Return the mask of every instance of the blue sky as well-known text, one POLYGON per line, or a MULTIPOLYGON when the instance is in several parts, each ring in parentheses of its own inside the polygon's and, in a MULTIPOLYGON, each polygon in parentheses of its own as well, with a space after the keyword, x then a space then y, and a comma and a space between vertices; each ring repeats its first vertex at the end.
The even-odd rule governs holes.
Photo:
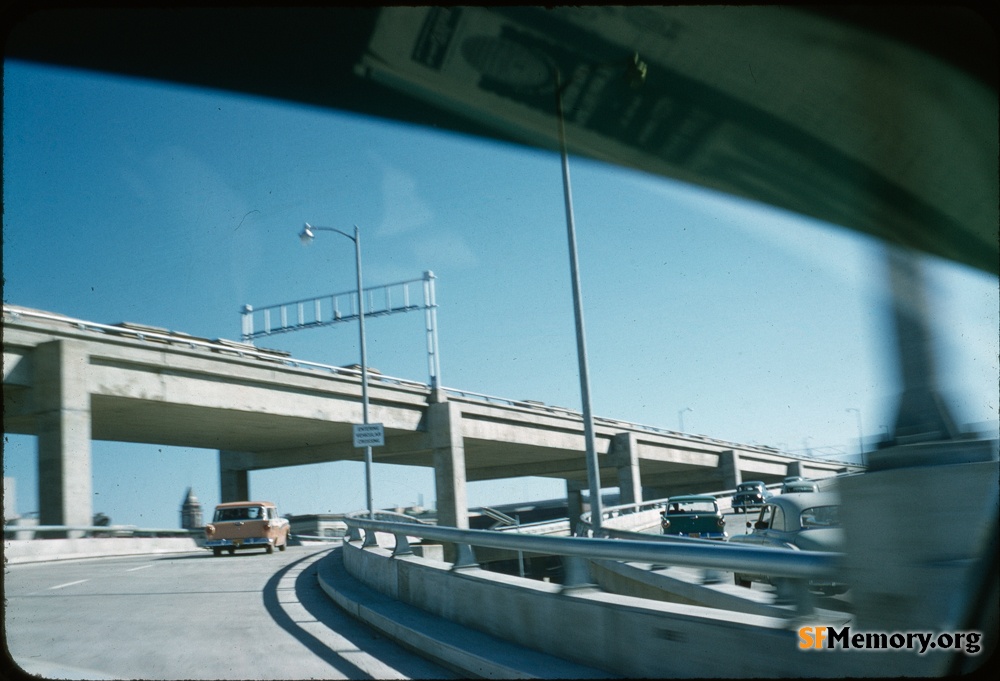
MULTIPOLYGON (((580 408, 560 169, 558 155, 372 119, 235 95, 8 61, 4 74, 3 301, 104 323, 139 322, 210 338, 240 339, 240 309, 354 289, 353 245, 336 235, 322 234, 308 250, 296 238, 304 222, 344 229, 361 228, 366 287, 436 273, 442 380, 450 388, 580 408)), ((682 409, 686 430, 723 439, 846 456, 857 452, 856 408, 861 411, 865 438, 875 438, 889 423, 896 388, 879 243, 833 227, 681 184, 574 158, 572 172, 594 413, 676 430, 682 409)), ((996 278, 928 258, 943 385, 961 424, 997 421, 998 291, 996 278)), ((117 523, 176 527, 184 491, 190 485, 208 508, 219 500, 215 451, 94 442, 94 507, 117 523)), ((355 511, 365 505, 362 465, 332 463, 251 473, 251 494, 276 500, 283 513, 355 511)), ((396 377, 427 381, 423 314, 414 313, 370 320, 368 330, 369 365, 396 377)), ((359 361, 356 325, 268 336, 259 345, 287 350, 299 359, 341 365, 359 361)), ((432 471, 376 465, 374 477, 375 505, 434 504, 432 471)), ((471 506, 556 497, 565 492, 561 481, 530 479, 470 483, 471 506)), ((5 440, 4 473, 17 479, 19 512, 37 509, 34 439, 10 435, 5 440)))

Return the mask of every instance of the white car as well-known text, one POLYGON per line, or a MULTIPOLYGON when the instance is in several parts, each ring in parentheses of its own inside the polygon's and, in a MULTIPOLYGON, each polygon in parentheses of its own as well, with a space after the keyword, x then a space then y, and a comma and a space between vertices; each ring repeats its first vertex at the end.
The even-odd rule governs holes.
MULTIPOLYGON (((747 522, 747 527, 753 531, 744 535, 735 535, 730 538, 731 542, 747 545, 797 550, 841 552, 843 545, 843 537, 839 515, 839 496, 831 493, 789 493, 769 498, 761 509, 755 522, 747 522)), ((839 594, 847 590, 847 585, 828 581, 814 581, 809 584, 809 589, 827 595, 839 594)), ((750 587, 753 581, 773 583, 767 575, 733 572, 736 585, 750 587)))

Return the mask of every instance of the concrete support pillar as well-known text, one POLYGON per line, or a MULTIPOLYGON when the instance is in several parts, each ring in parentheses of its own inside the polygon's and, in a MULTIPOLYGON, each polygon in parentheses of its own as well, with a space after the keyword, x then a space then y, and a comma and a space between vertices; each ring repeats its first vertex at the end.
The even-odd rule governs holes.
POLYGON ((803 469, 803 465, 801 461, 790 461, 786 466, 786 477, 790 477, 795 476, 804 477, 803 469))
MULTIPOLYGON (((92 492, 90 396, 87 389, 87 370, 89 359, 82 346, 72 341, 52 341, 37 346, 33 353, 34 397, 37 406, 38 448, 38 484, 39 522, 43 525, 91 525, 93 519, 92 492)), ((67 536, 81 536, 78 531, 67 536)))
POLYGON ((616 467, 620 494, 619 505, 643 502, 639 463, 637 439, 635 433, 619 433, 613 436, 609 448, 609 462, 616 467))
POLYGON ((578 536, 577 527, 583 511, 582 490, 587 488, 587 483, 570 480, 566 480, 568 517, 570 524, 571 535, 578 536))
POLYGON ((468 529, 468 516, 464 443, 462 433, 462 417, 459 405, 451 401, 428 404, 428 430, 431 438, 436 489, 438 521, 439 525, 468 529))
POLYGON ((239 452, 225 451, 219 451, 220 471, 220 501, 223 503, 235 501, 244 501, 250 499, 249 480, 249 471, 240 465, 241 456, 239 452))
POLYGON ((735 489, 742 481, 742 475, 740 469, 740 461, 739 454, 733 450, 727 450, 720 453, 719 464, 719 473, 723 489, 735 489))

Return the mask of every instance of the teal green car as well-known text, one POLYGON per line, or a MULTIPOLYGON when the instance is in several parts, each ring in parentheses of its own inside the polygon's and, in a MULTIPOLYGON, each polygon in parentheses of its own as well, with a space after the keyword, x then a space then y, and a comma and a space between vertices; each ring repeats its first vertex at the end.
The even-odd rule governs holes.
POLYGON ((725 520, 715 498, 709 495, 688 495, 669 498, 667 507, 661 514, 661 529, 663 534, 708 539, 725 540, 728 536, 725 530, 725 520))

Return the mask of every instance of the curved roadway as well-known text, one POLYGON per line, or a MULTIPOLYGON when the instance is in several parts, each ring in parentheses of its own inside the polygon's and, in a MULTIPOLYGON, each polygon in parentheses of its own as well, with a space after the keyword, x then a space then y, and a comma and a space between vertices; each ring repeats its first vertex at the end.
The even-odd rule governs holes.
POLYGON ((317 585, 316 564, 333 549, 314 546, 293 547, 270 555, 257 551, 215 558, 208 551, 185 554, 80 560, 7 566, 4 574, 6 643, 9 656, 24 670, 47 678, 202 679, 283 679, 448 678, 454 675, 389 641, 336 607, 317 585))

